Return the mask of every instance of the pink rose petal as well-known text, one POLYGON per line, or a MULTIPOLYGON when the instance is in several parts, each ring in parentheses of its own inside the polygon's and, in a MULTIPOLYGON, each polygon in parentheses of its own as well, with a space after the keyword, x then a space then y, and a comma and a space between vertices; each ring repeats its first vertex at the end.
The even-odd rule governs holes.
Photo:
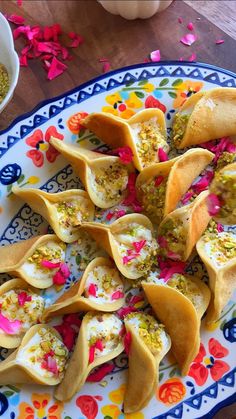
POLYGON ((63 274, 62 274, 60 270, 54 274, 53 279, 53 284, 56 285, 64 285, 66 283, 66 279, 63 274))
POLYGON ((18 302, 19 306, 24 306, 25 302, 29 302, 32 301, 32 296, 28 295, 27 292, 22 291, 22 293, 21 291, 18 295, 18 302))
POLYGON ((162 149, 164 148, 159 148, 158 151, 158 157, 160 162, 166 161, 169 160, 167 153, 162 149))
POLYGON ((178 23, 182 24, 183 22, 183 21, 182 17, 178 17, 178 23))
POLYGON ((167 248, 168 244, 167 239, 166 241, 165 237, 161 236, 159 236, 157 240, 160 247, 163 248, 167 248))
POLYGON ((69 278, 69 277, 71 273, 69 269, 67 264, 65 263, 61 263, 60 268, 60 270, 65 279, 69 278))
POLYGON ((116 291, 112 294, 111 299, 112 300, 116 300, 120 299, 124 297, 124 293, 120 291, 116 291))
POLYGON ((101 339, 98 339, 95 344, 94 347, 95 345, 95 349, 97 349, 101 352, 102 352, 104 348, 103 343, 101 339))
POLYGON ((60 267, 61 263, 62 262, 56 262, 56 263, 46 260, 42 260, 41 263, 42 266, 48 269, 55 269, 60 267))
POLYGON ((8 320, 5 316, 0 313, 0 329, 2 329, 6 334, 13 335, 18 333, 21 327, 21 322, 18 320, 12 321, 8 320))
POLYGON ((223 44, 225 41, 223 39, 219 39, 215 41, 215 44, 218 45, 223 44))
POLYGON ((89 349, 89 364, 90 364, 94 361, 95 357, 95 345, 92 345, 89 349))
POLYGON ((28 65, 28 60, 26 55, 21 55, 19 59, 20 65, 22 67, 27 67, 28 65))
POLYGON ((188 59, 189 63, 190 62, 196 61, 197 56, 196 55, 194 52, 188 59))
POLYGON ((122 217, 122 216, 126 215, 126 211, 124 210, 118 210, 118 212, 117 210, 115 214, 117 219, 122 217))
POLYGON ((84 42, 84 41, 83 37, 78 34, 77 34, 74 32, 69 32, 68 35, 71 40, 72 38, 72 41, 70 45, 69 46, 69 47, 74 48, 78 47, 78 46, 84 42))
POLYGON ((7 16, 8 21, 9 21, 17 25, 23 25, 25 21, 25 18, 21 16, 13 14, 9 15, 11 16, 7 16))
POLYGON ((114 370, 115 366, 114 364, 104 364, 94 371, 87 377, 86 381, 89 382, 99 382, 103 380, 106 375, 110 373, 114 370))
POLYGON ((194 26, 192 22, 189 22, 187 26, 187 30, 188 28, 191 32, 192 31, 194 30, 194 26))
POLYGON ((179 60, 180 61, 184 61, 184 57, 180 57, 179 60))
POLYGON ((218 223, 217 224, 217 232, 219 233, 224 231, 224 228, 222 224, 218 223))
POLYGON ((51 372, 56 375, 57 373, 58 375, 58 368, 56 360, 53 357, 49 356, 47 360, 47 367, 46 369, 50 372, 51 372))
POLYGON ((220 201, 217 195, 212 193, 208 195, 207 199, 207 203, 209 215, 214 216, 218 214, 220 210, 221 206, 220 201))
POLYGON ((89 286, 88 291, 89 295, 96 297, 97 295, 96 296, 97 290, 97 286, 95 284, 91 283, 89 286))
POLYGON ((103 73, 104 73, 108 72, 111 68, 111 64, 109 62, 105 62, 103 65, 103 73))
POLYGON ((108 212, 106 216, 106 219, 109 221, 113 218, 115 214, 113 213, 115 212, 108 212))
POLYGON ((114 155, 118 155, 120 159, 123 164, 128 164, 132 162, 133 154, 133 153, 130 147, 128 146, 124 146, 126 147, 121 147, 113 150, 108 154, 114 155))
POLYGON ((152 62, 158 62, 162 59, 161 58, 160 50, 154 50, 156 51, 152 51, 150 54, 150 57, 152 62))
POLYGON ((132 244, 137 254, 138 253, 139 253, 145 245, 146 244, 146 240, 142 240, 138 242, 133 242, 132 244))
POLYGON ((132 312, 136 312, 138 310, 134 307, 130 306, 125 306, 127 307, 123 307, 117 311, 118 316, 122 319, 130 313, 132 312))
POLYGON ((185 262, 178 261, 178 262, 171 260, 164 260, 160 257, 158 257, 158 261, 160 269, 161 269, 160 274, 160 278, 164 280, 166 282, 176 273, 183 274, 185 270, 186 265, 185 262))
POLYGON ((127 332, 124 338, 124 344, 125 352, 128 356, 130 352, 131 343, 132 341, 132 337, 130 332, 127 332))
POLYGON ((56 57, 53 57, 52 61, 50 65, 47 77, 50 80, 52 80, 62 74, 68 67, 57 59, 56 57))
POLYGON ((190 200, 194 194, 194 192, 192 191, 188 191, 181 200, 181 203, 184 205, 186 205, 190 200))
POLYGON ((123 263, 124 265, 127 264, 132 260, 141 255, 137 254, 131 254, 133 255, 125 256, 123 258, 123 263))
POLYGON ((184 45, 191 46, 197 39, 196 35, 194 34, 188 33, 184 35, 180 40, 180 42, 184 44, 184 45))
POLYGON ((168 251, 167 253, 167 257, 173 260, 179 260, 181 259, 180 255, 175 252, 171 251, 168 251))
POLYGON ((157 187, 163 182, 164 178, 162 175, 159 175, 155 180, 155 186, 157 187))

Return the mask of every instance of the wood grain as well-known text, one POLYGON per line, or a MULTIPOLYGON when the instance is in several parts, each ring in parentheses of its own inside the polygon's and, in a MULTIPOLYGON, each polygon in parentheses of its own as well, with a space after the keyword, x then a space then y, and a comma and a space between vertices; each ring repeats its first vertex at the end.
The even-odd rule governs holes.
MULTIPOLYGON (((13 100, 0 116, 0 129, 4 128, 17 116, 29 111, 38 103, 44 99, 53 97, 102 73, 102 66, 98 61, 99 57, 107 57, 110 61, 113 69, 132 64, 143 62, 152 50, 160 49, 162 59, 178 59, 183 56, 187 60, 194 51, 197 55, 197 60, 225 67, 232 70, 236 70, 235 41, 200 14, 182 1, 174 1, 169 8, 147 20, 127 21, 121 17, 112 15, 105 11, 97 2, 92 0, 82 1, 30 1, 23 1, 23 5, 20 9, 13 1, 0 0, 0 10, 4 13, 11 13, 22 14, 28 24, 50 25, 56 22, 60 23, 64 31, 76 31, 85 37, 85 43, 73 51, 74 60, 68 63, 68 70, 61 76, 50 82, 46 80, 46 74, 40 62, 35 60, 30 60, 28 68, 21 68, 19 82, 13 100), (190 20, 195 24, 198 41, 190 47, 182 45, 179 41, 186 31, 186 25, 190 20), (225 38, 225 45, 215 45, 215 39, 225 38), (180 25, 177 17, 181 15, 184 19, 184 24, 180 25)), ((19 52, 24 42, 20 38, 16 43, 16 48, 19 52)))
POLYGON ((225 1, 225 0, 216 1, 214 0, 204 0, 206 1, 198 0, 184 0, 187 4, 196 10, 207 18, 208 20, 216 25, 233 38, 236 39, 236 0, 225 1))

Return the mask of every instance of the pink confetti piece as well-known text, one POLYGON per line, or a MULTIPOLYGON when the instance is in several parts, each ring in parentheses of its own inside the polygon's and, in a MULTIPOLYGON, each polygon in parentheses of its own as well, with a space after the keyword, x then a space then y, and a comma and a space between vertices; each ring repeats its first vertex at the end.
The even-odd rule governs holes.
POLYGON ((183 36, 180 40, 180 42, 184 44, 184 45, 191 46, 197 39, 196 35, 195 34, 187 33, 187 34, 183 36))
POLYGON ((132 337, 130 332, 127 332, 125 335, 124 340, 124 344, 125 352, 128 356, 130 352, 130 349, 132 341, 132 337))
POLYGON ((142 240, 138 242, 133 242, 132 244, 137 254, 138 253, 143 249, 143 248, 146 244, 146 240, 142 240))
POLYGON ((7 17, 8 21, 9 21, 17 25, 23 25, 25 21, 25 18, 19 15, 12 14, 8 16, 7 17))
POLYGON ((165 178, 161 175, 159 175, 155 180, 155 185, 156 187, 160 186, 164 179, 165 178))
POLYGON ((217 224, 217 232, 219 233, 224 231, 224 228, 222 224, 218 223, 217 224))
POLYGON ((167 154, 164 150, 164 149, 160 147, 158 150, 158 157, 160 162, 168 161, 169 159, 167 154))
POLYGON ((42 266, 48 269, 55 269, 60 267, 61 263, 62 262, 56 262, 56 263, 46 260, 42 260, 41 263, 42 266))
POLYGON ((178 23, 182 24, 183 22, 183 21, 182 17, 178 17, 178 23))
POLYGON ((192 31, 194 30, 194 26, 192 22, 189 22, 187 26, 187 30, 188 28, 191 32, 192 31))
POLYGON ((113 364, 105 364, 101 366, 96 370, 94 371, 88 376, 86 381, 89 382, 98 382, 102 381, 105 377, 107 375, 112 372, 115 368, 115 365, 113 364))
POLYGON ((88 291, 89 295, 96 297, 97 295, 96 296, 97 290, 97 288, 95 284, 91 283, 89 286, 88 291))
POLYGON ((218 45, 223 44, 225 41, 223 39, 219 39, 215 41, 215 44, 218 45))
POLYGON ((220 210, 221 206, 220 201, 217 195, 212 193, 208 195, 207 200, 207 204, 209 215, 214 216, 218 214, 220 210))
POLYGON ((132 149, 128 146, 124 146, 126 147, 121 147, 113 150, 108 154, 114 155, 118 155, 120 159, 123 164, 128 164, 132 162, 133 154, 132 149))
POLYGON ((22 291, 22 293, 21 291, 18 295, 18 302, 19 306, 24 306, 25 303, 28 302, 32 301, 32 296, 28 295, 27 292, 22 291))
POLYGON ((105 62, 103 66, 103 73, 104 73, 108 72, 111 68, 111 64, 109 62, 105 62))
POLYGON ((124 297, 124 293, 120 291, 116 291, 112 294, 111 299, 114 300, 120 299, 124 297))
POLYGON ((50 65, 47 77, 50 80, 52 80, 60 75, 68 68, 67 65, 66 65, 61 62, 55 57, 54 56, 50 65))
POLYGON ((160 50, 154 50, 156 51, 152 51, 150 54, 150 58, 152 62, 158 62, 162 59, 161 58, 160 50))
POLYGON ((6 334, 13 335, 18 333, 21 327, 21 322, 18 320, 11 321, 5 317, 5 316, 0 313, 0 329, 2 329, 6 334))
POLYGON ((196 55, 194 52, 188 59, 189 63, 190 62, 196 61, 197 56, 196 55))

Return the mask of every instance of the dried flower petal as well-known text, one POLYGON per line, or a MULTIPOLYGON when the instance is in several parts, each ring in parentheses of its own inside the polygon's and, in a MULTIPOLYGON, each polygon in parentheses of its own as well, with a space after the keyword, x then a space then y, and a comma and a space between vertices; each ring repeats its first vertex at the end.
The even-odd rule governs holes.
POLYGON ((183 21, 182 17, 178 17, 178 21, 181 25, 183 22, 183 21))
POLYGON ((194 192, 192 191, 188 191, 181 200, 181 203, 184 205, 186 205, 190 200, 194 194, 194 192))
POLYGON ((32 301, 32 296, 28 295, 27 292, 23 291, 19 293, 18 296, 18 303, 20 306, 24 306, 25 302, 29 302, 32 301))
POLYGON ((133 242, 132 244, 137 254, 138 253, 139 253, 145 245, 146 244, 146 240, 142 240, 138 242, 133 242))
POLYGON ((130 313, 132 312, 136 312, 138 310, 134 307, 130 306, 125 306, 127 307, 123 307, 117 311, 118 316, 122 319, 130 313))
POLYGON ((103 65, 103 73, 104 73, 108 72, 111 68, 111 64, 109 62, 105 62, 103 65))
POLYGON ((224 231, 224 228, 222 224, 218 223, 217 224, 217 232, 219 233, 224 231))
POLYGON ((88 291, 89 295, 91 295, 95 297, 96 297, 97 288, 95 284, 91 283, 89 286, 88 291))
POLYGON ((207 203, 209 215, 214 216, 218 214, 220 210, 221 206, 220 201, 217 195, 212 193, 208 195, 207 199, 207 203))
POLYGON ((124 256, 123 259, 123 263, 124 265, 127 264, 132 260, 141 255, 137 254, 131 254, 133 255, 124 256))
POLYGON ((114 364, 108 364, 108 363, 101 366, 90 374, 87 378, 86 382, 98 382, 104 379, 105 376, 110 373, 114 370, 115 366, 114 364))
POLYGON ((67 264, 65 263, 61 263, 60 268, 60 270, 63 275, 65 279, 69 278, 69 277, 71 273, 69 269, 67 264))
POLYGON ((28 65, 28 60, 26 55, 21 55, 19 59, 20 65, 22 67, 27 67, 28 65))
POLYGON ((164 178, 162 175, 159 175, 155 180, 155 186, 158 187, 163 182, 164 178))
POLYGON ((56 57, 53 57, 52 61, 50 65, 47 77, 50 80, 52 80, 62 74, 68 67, 57 59, 56 57))
POLYGON ((189 63, 190 62, 196 61, 197 56, 196 55, 194 52, 188 59, 189 63))
POLYGON ((189 22, 187 26, 187 29, 191 30, 190 31, 194 30, 194 26, 192 22, 189 22))
POLYGON ((0 329, 2 329, 6 334, 13 335, 18 333, 21 327, 21 322, 18 320, 12 321, 8 320, 5 316, 0 313, 0 329))
POLYGON ((166 248, 168 247, 168 243, 166 239, 164 238, 166 237, 160 236, 159 236, 157 240, 160 247, 162 248, 166 248))
POLYGON ((121 147, 113 150, 108 154, 114 155, 118 155, 120 159, 123 164, 128 164, 132 162, 133 154, 133 153, 130 147, 128 146, 124 146, 126 147, 121 147))
POLYGON ((53 284, 58 285, 64 285, 66 281, 66 279, 60 271, 60 270, 54 274, 53 279, 53 284))
POLYGON ((9 21, 17 25, 23 25, 25 21, 25 18, 19 15, 12 14, 9 16, 7 16, 8 21, 9 21))
POLYGON ((218 45, 223 44, 225 41, 223 39, 219 39, 215 41, 215 44, 218 45))
POLYGON ((112 294, 111 298, 112 300, 116 300, 124 297, 124 293, 120 291, 116 291, 112 294))
POLYGON ((95 345, 92 345, 89 349, 89 364, 90 364, 94 361, 95 357, 95 345))
POLYGON ((129 332, 128 331, 125 335, 124 340, 124 346, 126 354, 129 355, 132 339, 131 333, 129 332))
POLYGON ((152 51, 150 54, 150 57, 152 62, 158 62, 162 59, 161 58, 160 50, 154 50, 156 51, 152 51))
POLYGON ((158 157, 160 162, 166 161, 169 160, 167 153, 165 152, 163 148, 160 147, 158 150, 158 157))
POLYGON ((180 42, 184 44, 184 45, 191 46, 197 39, 196 35, 194 34, 192 34, 188 33, 184 35, 180 40, 180 42))
POLYGON ((72 41, 70 45, 69 46, 69 47, 74 48, 78 47, 78 46, 84 42, 84 41, 83 37, 78 34, 77 34, 74 32, 69 32, 68 35, 71 40, 72 38, 72 41))
POLYGON ((60 267, 61 263, 62 262, 56 262, 56 263, 46 260, 42 260, 41 263, 42 266, 48 269, 55 269, 60 267))
POLYGON ((183 262, 179 261, 177 262, 169 259, 165 260, 164 260, 160 257, 158 257, 158 261, 160 269, 161 269, 160 274, 160 279, 162 279, 166 282, 176 273, 183 274, 185 270, 186 264, 183 262))
POLYGON ((95 345, 95 349, 97 349, 102 352, 104 348, 103 343, 101 339, 98 339, 95 344, 94 347, 95 345))
POLYGON ((117 219, 125 215, 126 215, 126 211, 124 210, 119 210, 115 212, 115 215, 117 219))
POLYGON ((109 221, 113 218, 115 214, 113 213, 115 212, 108 212, 106 216, 106 219, 109 221))

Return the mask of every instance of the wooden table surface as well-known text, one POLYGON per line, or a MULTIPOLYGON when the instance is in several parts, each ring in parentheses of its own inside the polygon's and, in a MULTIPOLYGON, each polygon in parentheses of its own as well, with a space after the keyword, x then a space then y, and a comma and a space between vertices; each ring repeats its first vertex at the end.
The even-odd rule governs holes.
MULTIPOLYGON (((161 56, 163 60, 177 60, 181 57, 188 59, 192 53, 196 53, 198 61, 214 64, 236 72, 236 20, 236 1, 185 1, 178 0, 172 3, 169 8, 147 20, 127 21, 120 17, 109 14, 95 1, 90 0, 80 1, 63 0, 59 1, 39 1, 24 0, 21 7, 17 6, 16 1, 0 0, 0 11, 9 14, 13 13, 23 15, 27 24, 51 25, 56 22, 60 24, 65 32, 73 31, 81 34, 84 38, 84 43, 78 48, 73 50, 74 59, 68 64, 68 70, 61 76, 51 82, 47 81, 45 72, 39 62, 35 60, 29 61, 29 68, 21 68, 19 80, 13 99, 0 116, 0 129, 6 128, 17 116, 29 111, 40 101, 60 94, 102 73, 102 65, 97 61, 101 57, 106 57, 110 60, 112 69, 143 62, 150 52, 157 49, 161 49, 161 56), (189 48, 179 42, 182 35, 187 32, 186 25, 190 21, 194 23, 199 40, 189 48), (224 39, 225 43, 221 45, 215 45, 215 39, 224 39), (178 20, 179 15, 183 18, 185 24, 179 25, 178 20)), ((236 404, 223 409, 214 416, 215 419, 231 419, 236 418, 236 404)), ((22 40, 18 39, 15 46, 18 51, 22 48, 22 40)))

